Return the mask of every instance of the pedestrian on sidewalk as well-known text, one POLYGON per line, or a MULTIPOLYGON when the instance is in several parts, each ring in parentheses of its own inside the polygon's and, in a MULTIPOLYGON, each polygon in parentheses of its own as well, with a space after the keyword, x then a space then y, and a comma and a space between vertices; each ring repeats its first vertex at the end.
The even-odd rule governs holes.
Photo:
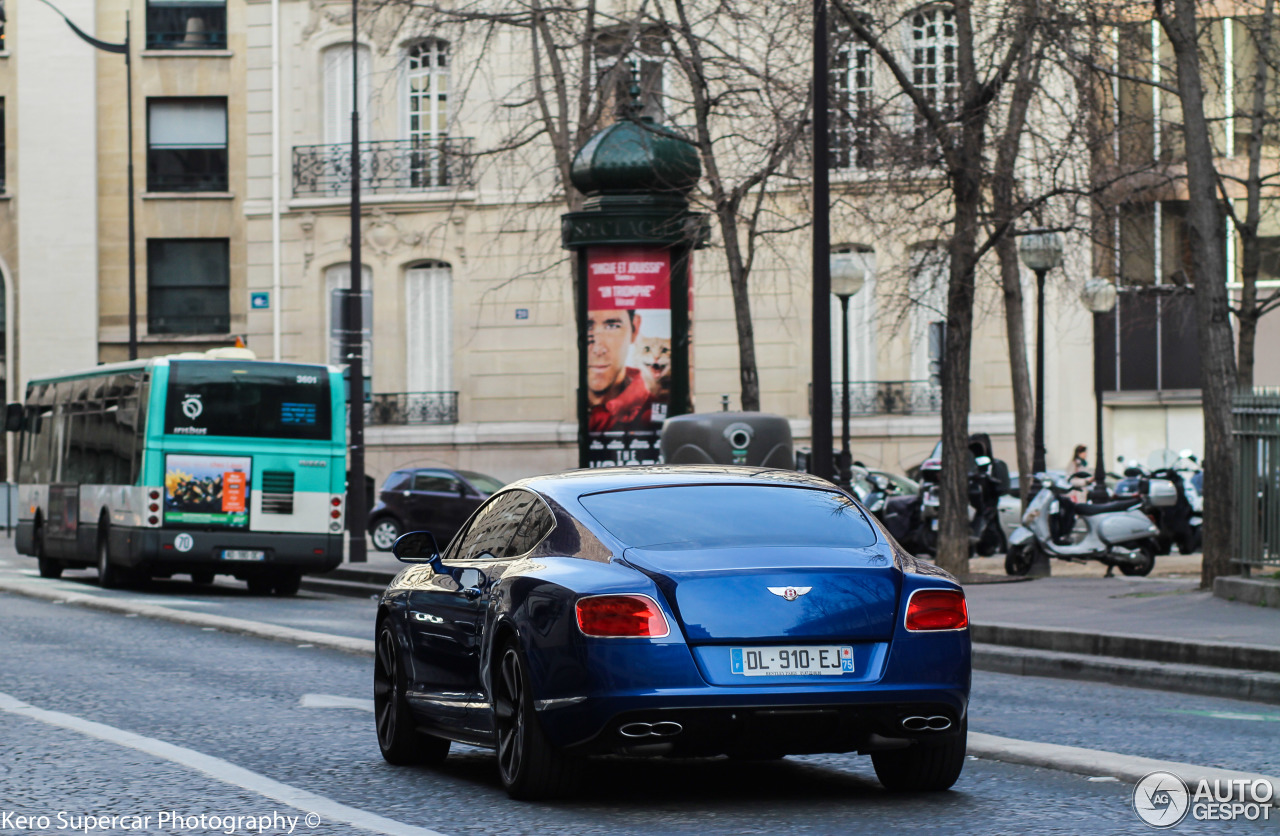
POLYGON ((1076 445, 1073 453, 1071 462, 1067 468, 1067 473, 1068 477, 1079 471, 1088 471, 1087 452, 1087 446, 1083 444, 1076 445))

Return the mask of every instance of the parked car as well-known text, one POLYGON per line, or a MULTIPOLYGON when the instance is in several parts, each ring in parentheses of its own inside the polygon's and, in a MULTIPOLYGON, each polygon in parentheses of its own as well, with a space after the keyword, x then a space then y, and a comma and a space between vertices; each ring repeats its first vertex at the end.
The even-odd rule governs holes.
POLYGON ((964 766, 972 649, 964 593, 952 575, 905 554, 881 535, 860 503, 822 479, 792 471, 702 465, 586 470, 521 480, 491 496, 445 550, 426 532, 409 532, 396 543, 395 554, 408 565, 389 585, 378 603, 373 691, 378 745, 386 761, 396 765, 441 763, 454 741, 496 749, 499 777, 512 798, 535 799, 567 794, 594 755, 773 758, 802 753, 868 753, 880 782, 893 791, 940 791, 952 786, 964 766))
POLYGON ((374 547, 388 552, 402 533, 412 530, 431 530, 442 544, 448 543, 475 510, 490 496, 504 486, 502 481, 487 475, 471 471, 440 468, 415 468, 398 470, 389 475, 383 484, 377 501, 370 511, 368 527, 374 547))

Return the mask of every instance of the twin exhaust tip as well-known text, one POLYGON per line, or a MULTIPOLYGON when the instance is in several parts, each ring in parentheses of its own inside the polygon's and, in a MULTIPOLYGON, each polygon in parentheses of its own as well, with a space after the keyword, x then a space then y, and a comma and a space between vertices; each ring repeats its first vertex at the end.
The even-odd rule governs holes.
POLYGON ((903 719, 901 724, 904 729, 915 732, 934 731, 943 731, 948 729, 952 726, 952 722, 948 717, 940 715, 928 716, 910 716, 903 719))
POLYGON ((619 728, 619 734, 626 738, 634 740, 646 738, 671 738, 683 732, 683 726, 679 723, 672 721, 660 721, 655 723, 639 722, 627 723, 619 728))

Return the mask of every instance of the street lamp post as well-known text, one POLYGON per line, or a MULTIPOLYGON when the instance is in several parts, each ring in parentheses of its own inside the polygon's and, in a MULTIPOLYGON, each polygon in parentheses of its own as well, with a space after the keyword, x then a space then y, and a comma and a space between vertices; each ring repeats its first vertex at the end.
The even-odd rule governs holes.
POLYGON ((832 478, 831 398, 830 325, 830 223, 828 153, 829 149, 828 34, 827 0, 813 0, 813 61, 812 70, 813 92, 812 118, 813 184, 812 291, 812 337, 811 472, 822 478, 832 478))
MULTIPOLYGON (((130 24, 128 11, 125 15, 125 39, 121 44, 103 41, 83 31, 49 0, 41 0, 61 17, 78 37, 98 50, 124 55, 126 74, 126 127, 128 255, 128 301, 129 337, 128 352, 130 360, 136 360, 138 351, 137 317, 136 248, 135 219, 132 77, 130 24)), ((4 11, 0 8, 0 20, 4 11)))
MULTIPOLYGON (((1090 500, 1096 502, 1104 502, 1108 499, 1104 458, 1103 425, 1102 359, 1095 343, 1094 350, 1094 382, 1096 430, 1095 452, 1096 460, 1094 486, 1090 493, 1090 500)), ((1104 278, 1093 278, 1086 282, 1081 297, 1085 307, 1094 314, 1094 325, 1095 340, 1099 330, 1097 326, 1098 317, 1113 309, 1117 300, 1117 289, 1112 282, 1104 278)))
POLYGON ((1033 447, 1033 473, 1040 473, 1046 471, 1044 431, 1044 373, 1045 351, 1044 294, 1045 279, 1046 273, 1062 264, 1062 243, 1060 234, 1054 231, 1034 231, 1020 236, 1019 252, 1023 263, 1036 274, 1037 284, 1036 396, 1033 447))
POLYGON ((363 361, 364 331, 361 238, 361 219, 359 134, 359 57, 358 0, 352 0, 351 60, 352 64, 351 161, 350 244, 350 278, 346 309, 345 335, 349 377, 349 468, 347 501, 348 545, 348 562, 367 562, 366 528, 368 507, 365 480, 364 415, 364 366, 363 361))
POLYGON ((850 433, 849 342, 848 308, 850 297, 858 292, 864 284, 867 270, 864 253, 835 253, 830 256, 830 291, 839 298, 841 306, 842 332, 842 448, 839 458, 838 484, 847 491, 851 488, 851 473, 852 459, 850 433))

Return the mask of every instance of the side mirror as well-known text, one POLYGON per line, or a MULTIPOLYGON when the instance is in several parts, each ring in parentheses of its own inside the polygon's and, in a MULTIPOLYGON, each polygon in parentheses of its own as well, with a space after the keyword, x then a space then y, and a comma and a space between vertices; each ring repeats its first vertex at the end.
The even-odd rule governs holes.
POLYGON ((458 482, 458 491, 459 497, 464 498, 468 496, 470 492, 467 486, 464 482, 458 482))
POLYGON ((440 558, 438 546, 433 534, 428 531, 412 531, 399 537, 391 549, 396 558, 403 562, 414 564, 436 564, 440 558))
POLYGON ((24 406, 20 403, 10 403, 6 405, 5 418, 5 432, 20 432, 24 427, 24 406))

